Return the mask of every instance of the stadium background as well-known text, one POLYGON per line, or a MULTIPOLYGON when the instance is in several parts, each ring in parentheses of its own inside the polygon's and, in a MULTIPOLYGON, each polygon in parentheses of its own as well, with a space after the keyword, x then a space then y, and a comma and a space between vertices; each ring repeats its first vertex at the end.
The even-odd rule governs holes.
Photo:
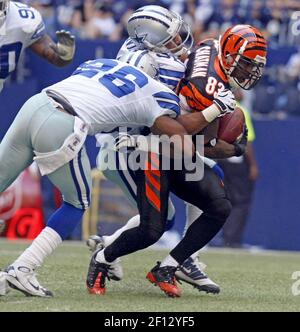
MULTIPOLYGON (((163 1, 96 1, 44 1, 23 1, 38 8, 44 17, 48 33, 54 36, 57 29, 64 28, 72 31, 77 36, 77 49, 74 62, 65 69, 57 69, 47 64, 30 52, 20 61, 18 69, 7 83, 0 97, 1 120, 0 127, 0 137, 1 139, 24 101, 44 87, 69 75, 81 62, 98 57, 114 58, 126 35, 123 21, 124 22, 130 10, 151 3, 160 4, 180 12, 193 25, 196 41, 208 37, 217 37, 229 24, 244 23, 253 24, 263 29, 269 41, 269 50, 266 74, 263 80, 255 89, 254 93, 247 96, 248 106, 252 112, 257 138, 254 145, 260 170, 260 176, 257 182, 253 204, 244 239, 245 243, 270 249, 291 250, 300 250, 300 243, 298 239, 300 231, 298 202, 299 190, 297 173, 300 163, 298 132, 300 125, 300 90, 299 75, 292 78, 288 75, 291 56, 297 54, 300 36, 300 23, 293 19, 293 13, 300 11, 300 1, 257 1, 241 0, 163 1)), ((177 212, 175 229, 179 230, 183 229, 184 211, 182 203, 176 200, 177 212)), ((87 146, 91 162, 94 167, 98 149, 94 140, 89 138, 87 146)), ((44 195, 44 204, 48 202, 44 195)))

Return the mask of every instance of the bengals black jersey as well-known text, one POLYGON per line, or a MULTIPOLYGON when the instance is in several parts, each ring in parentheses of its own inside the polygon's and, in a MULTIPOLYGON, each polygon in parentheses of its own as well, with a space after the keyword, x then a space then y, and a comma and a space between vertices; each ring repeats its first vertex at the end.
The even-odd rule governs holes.
POLYGON ((207 39, 197 45, 193 51, 189 56, 185 76, 179 83, 178 93, 184 97, 191 111, 202 111, 211 105, 214 99, 214 94, 221 89, 230 89, 228 79, 223 69, 220 64, 218 57, 218 41, 213 39, 207 39))

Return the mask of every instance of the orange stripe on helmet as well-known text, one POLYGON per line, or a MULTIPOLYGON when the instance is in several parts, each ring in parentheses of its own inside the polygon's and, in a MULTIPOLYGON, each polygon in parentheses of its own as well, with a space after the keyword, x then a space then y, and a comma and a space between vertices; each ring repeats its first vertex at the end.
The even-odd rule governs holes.
POLYGON ((256 28, 249 25, 236 25, 226 30, 222 36, 220 42, 220 50, 222 62, 223 67, 228 71, 234 63, 234 59, 236 54, 240 53, 241 48, 247 40, 248 42, 244 51, 242 55, 243 55, 252 59, 255 60, 258 55, 262 57, 266 57, 266 49, 267 43, 261 32, 256 28))

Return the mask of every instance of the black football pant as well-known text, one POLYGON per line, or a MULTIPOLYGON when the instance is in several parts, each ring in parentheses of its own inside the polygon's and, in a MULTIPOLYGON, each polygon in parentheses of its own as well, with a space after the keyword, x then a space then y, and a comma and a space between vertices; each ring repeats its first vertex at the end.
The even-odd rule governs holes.
POLYGON ((187 258, 210 242, 211 239, 220 231, 231 211, 231 204, 226 194, 223 182, 220 179, 211 168, 205 165, 203 179, 199 181, 193 181, 187 182, 185 177, 188 172, 184 170, 182 171, 171 171, 169 177, 170 191, 183 200, 197 207, 203 211, 200 217, 193 222, 189 227, 184 237, 174 249, 170 253, 173 258, 181 265, 187 258))
MULTIPOLYGON (((147 247, 157 242, 164 232, 166 227, 168 207, 168 198, 170 190, 180 198, 187 202, 196 206, 203 211, 202 215, 189 227, 184 237, 180 242, 171 252, 172 256, 180 265, 195 252, 207 244, 218 232, 224 224, 231 210, 231 205, 226 196, 223 184, 220 179, 211 168, 205 166, 204 176, 202 180, 198 181, 186 181, 187 170, 176 171, 151 170, 145 171, 140 170, 136 172, 136 178, 138 203, 138 207, 140 215, 140 226, 125 231, 109 246, 105 250, 105 257, 107 261, 111 262, 117 258, 147 247)), ((151 154, 152 157, 150 163, 155 166, 160 166, 161 162, 156 155, 151 154)))

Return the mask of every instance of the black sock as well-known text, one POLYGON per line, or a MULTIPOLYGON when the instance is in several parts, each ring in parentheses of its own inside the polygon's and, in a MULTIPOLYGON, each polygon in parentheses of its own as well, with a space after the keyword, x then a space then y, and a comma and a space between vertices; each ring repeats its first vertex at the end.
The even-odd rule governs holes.
POLYGON ((188 229, 184 237, 174 249, 169 253, 180 265, 189 257, 194 253, 199 250, 207 244, 219 231, 223 226, 226 220, 224 220, 213 218, 204 213, 198 218, 198 219, 194 221, 188 229))
POLYGON ((131 253, 145 248, 153 244, 154 243, 151 238, 147 238, 144 233, 138 226, 134 228, 130 229, 123 232, 112 244, 105 248, 104 254, 107 261, 110 262, 114 261, 117 258, 131 253))

